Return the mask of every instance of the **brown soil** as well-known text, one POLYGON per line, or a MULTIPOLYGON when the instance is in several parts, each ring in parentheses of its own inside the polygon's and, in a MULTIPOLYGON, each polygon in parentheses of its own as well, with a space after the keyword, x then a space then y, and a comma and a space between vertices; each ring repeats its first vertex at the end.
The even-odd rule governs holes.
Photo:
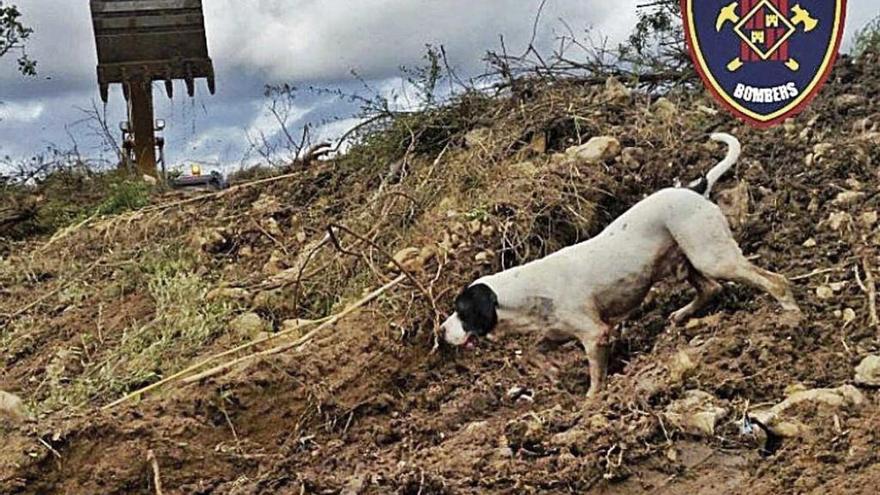
MULTIPOLYGON (((39 416, 18 426, 3 425, 4 448, 0 449, 0 494, 157 493, 147 451, 155 452, 165 494, 360 493, 441 494, 511 493, 680 494, 875 493, 880 479, 880 404, 877 390, 861 389, 867 401, 859 407, 801 405, 792 414, 811 429, 799 438, 785 438, 770 454, 762 453, 764 437, 740 433, 744 412, 783 400, 789 387, 833 388, 852 383, 854 368, 864 356, 880 351, 879 329, 869 325, 868 303, 853 270, 865 281, 864 265, 880 273, 880 235, 862 214, 880 211, 880 108, 877 99, 842 97, 880 92, 878 65, 871 59, 861 65, 844 59, 818 102, 792 125, 763 132, 744 128, 722 114, 709 115, 697 108, 710 102, 688 92, 672 99, 684 111, 672 121, 658 121, 648 110, 648 97, 634 96, 634 104, 615 109, 601 102, 601 89, 556 87, 536 96, 544 123, 511 119, 499 123, 485 147, 450 151, 433 197, 414 208, 404 199, 389 207, 389 217, 359 218, 382 174, 373 171, 358 177, 327 163, 299 177, 152 215, 149 211, 79 231, 59 240, 26 266, 31 275, 0 291, 0 313, 10 313, 51 290, 101 257, 107 261, 84 276, 84 296, 71 302, 51 297, 25 316, 33 330, 4 349, 0 388, 26 397, 39 416), (494 229, 470 234, 470 240, 418 275, 423 284, 432 283, 442 313, 462 283, 507 261, 499 254, 488 267, 473 263, 474 254, 503 245, 501 231, 525 241, 510 255, 521 261, 594 233, 645 194, 709 168, 721 152, 703 143, 707 132, 732 129, 746 148, 735 179, 747 182, 750 210, 736 236, 744 251, 761 266, 794 278, 795 294, 807 317, 797 326, 785 325, 770 298, 734 284, 696 321, 680 329, 668 326, 666 316, 690 298, 683 284, 670 281, 657 288, 620 332, 607 391, 595 400, 584 399, 589 385, 586 356, 574 343, 551 344, 524 330, 510 330, 472 350, 432 349, 431 311, 418 290, 408 284, 344 320, 300 351, 283 353, 191 385, 173 384, 139 401, 104 412, 98 407, 118 397, 93 397, 85 406, 42 411, 48 362, 85 335, 98 335, 111 347, 131 323, 151 320, 156 310, 142 287, 134 286, 121 298, 100 290, 121 274, 114 254, 190 238, 195 221, 224 232, 224 240, 201 244, 201 276, 219 283, 254 288, 266 281, 260 270, 277 246, 244 218, 260 195, 277 197, 283 208, 262 214, 276 219, 291 246, 300 230, 316 240, 331 219, 367 229, 373 220, 394 233, 376 240, 389 250, 438 243, 463 220, 446 212, 483 206, 494 229), (558 122, 558 95, 575 102, 573 114, 588 116, 591 135, 616 135, 624 145, 643 148, 639 164, 573 165, 560 167, 551 154, 511 148, 524 129, 558 122), (703 390, 731 412, 710 436, 690 435, 666 421, 663 411, 687 390, 703 390), (487 166, 472 193, 461 193, 461 170, 487 166), (680 377, 673 371, 682 350, 696 363, 694 369, 680 377), (588 204, 578 225, 564 205, 588 204), (818 287, 832 287, 831 297, 819 298, 818 287), (844 191, 864 193, 847 201, 844 191), (857 318, 844 323, 847 307, 857 318), (245 244, 255 255, 239 254, 245 244)), ((282 303, 254 309, 277 325, 283 318, 316 316, 383 283, 367 264, 328 249, 322 254, 330 265, 311 278, 298 296, 285 287, 282 303), (288 307, 294 297, 302 297, 302 308, 288 307)), ((391 191, 406 192, 428 172, 436 156, 413 160, 411 174, 391 191)), ((194 361, 238 343, 226 335, 186 354, 194 361)), ((22 263, 43 240, 23 248, 13 261, 22 263)), ((383 270, 387 260, 374 251, 375 265, 383 270)), ((499 101, 499 114, 512 111, 499 101)))

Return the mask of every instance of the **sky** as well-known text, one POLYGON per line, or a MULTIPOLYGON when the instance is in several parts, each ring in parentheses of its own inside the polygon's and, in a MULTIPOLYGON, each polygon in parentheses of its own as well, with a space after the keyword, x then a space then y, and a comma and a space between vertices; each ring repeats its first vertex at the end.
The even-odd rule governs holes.
MULTIPOLYGON (((182 82, 176 83, 174 100, 168 100, 161 85, 155 87, 156 117, 166 119, 166 150, 169 166, 195 161, 229 170, 259 159, 250 143, 259 142, 259 136, 280 139, 280 128, 268 111, 264 85, 288 83, 299 88, 320 87, 352 92, 373 91, 385 95, 406 90, 400 78, 400 66, 421 66, 426 44, 445 46, 451 66, 462 76, 479 74, 486 68, 482 59, 487 49, 497 49, 502 35, 509 52, 520 52, 528 45, 540 0, 204 0, 208 45, 217 75, 217 93, 211 97, 203 80, 197 84, 196 98, 188 99, 182 82)), ((34 29, 27 53, 38 62, 38 77, 29 79, 17 73, 10 55, 0 61, 0 155, 22 160, 53 147, 64 150, 75 147, 82 155, 96 159, 112 160, 113 154, 102 142, 86 112, 97 107, 117 135, 118 122, 124 119, 125 105, 118 85, 112 88, 106 108, 100 100, 95 71, 97 60, 88 0, 6 0, 19 6, 25 23, 34 29)), ((613 44, 624 39, 637 21, 636 4, 644 0, 547 0, 536 34, 536 46, 550 52, 560 34, 573 30, 579 37, 606 38, 613 44)), ((336 138, 357 121, 351 118, 358 107, 335 96, 301 90, 287 110, 289 128, 296 134, 307 122, 315 125, 314 138, 336 138)), ((877 0, 849 0, 847 38, 880 12, 877 0)))

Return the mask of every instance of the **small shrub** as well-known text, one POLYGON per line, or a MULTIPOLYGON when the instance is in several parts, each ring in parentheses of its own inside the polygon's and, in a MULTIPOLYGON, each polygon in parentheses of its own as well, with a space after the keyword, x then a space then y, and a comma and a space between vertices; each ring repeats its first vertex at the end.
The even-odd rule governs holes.
POLYGON ((856 32, 854 39, 853 56, 857 58, 861 58, 868 53, 880 54, 880 16, 878 16, 861 29, 856 32))

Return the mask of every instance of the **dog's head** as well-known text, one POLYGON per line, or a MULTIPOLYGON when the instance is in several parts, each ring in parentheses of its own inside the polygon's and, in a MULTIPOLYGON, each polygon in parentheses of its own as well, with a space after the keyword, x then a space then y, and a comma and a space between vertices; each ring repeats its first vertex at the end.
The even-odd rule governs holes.
POLYGON ((498 304, 498 297, 491 288, 484 284, 476 284, 467 288, 455 301, 455 313, 446 320, 442 326, 443 338, 447 343, 458 346, 466 344, 471 337, 484 337, 495 328, 498 322, 497 308, 498 304))

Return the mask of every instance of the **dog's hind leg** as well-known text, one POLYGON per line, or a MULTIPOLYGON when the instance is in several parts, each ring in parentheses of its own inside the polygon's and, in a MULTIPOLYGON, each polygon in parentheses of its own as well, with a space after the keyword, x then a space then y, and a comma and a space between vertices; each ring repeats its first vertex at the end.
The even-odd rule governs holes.
POLYGON ((692 316, 703 308, 715 298, 722 290, 722 286, 718 282, 707 277, 701 273, 688 263, 688 281, 693 286, 697 293, 695 297, 690 303, 671 314, 670 319, 673 324, 680 324, 692 316))
POLYGON ((725 218, 718 207, 713 205, 686 219, 669 224, 668 228, 675 241, 693 267, 704 276, 710 279, 732 281, 750 286, 766 292, 775 298, 786 312, 801 313, 794 299, 788 280, 783 276, 755 266, 744 257, 729 228, 725 218))

